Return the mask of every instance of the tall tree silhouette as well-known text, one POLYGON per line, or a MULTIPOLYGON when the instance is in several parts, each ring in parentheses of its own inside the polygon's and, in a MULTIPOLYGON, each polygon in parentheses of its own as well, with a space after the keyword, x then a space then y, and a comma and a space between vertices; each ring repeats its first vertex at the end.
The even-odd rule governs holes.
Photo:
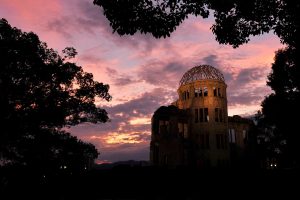
POLYGON ((0 157, 2 162, 20 164, 30 166, 36 166, 45 169, 52 169, 77 167, 86 168, 89 162, 98 156, 96 148, 92 145, 81 141, 62 130, 66 126, 76 125, 83 122, 99 123, 108 121, 107 111, 95 106, 95 99, 98 98, 108 101, 112 98, 108 92, 109 86, 93 80, 93 75, 83 71, 82 67, 72 63, 70 59, 74 58, 77 53, 75 49, 70 47, 66 48, 63 52, 65 56, 60 56, 57 52, 52 49, 47 47, 46 43, 40 41, 37 35, 31 32, 27 33, 13 27, 4 19, 0 19, 0 26, 0 117, 1 128, 0 135, 0 157))
POLYGON ((262 104, 262 111, 264 115, 264 119, 266 123, 275 126, 275 133, 277 137, 285 139, 287 144, 287 149, 284 155, 285 161, 288 162, 283 164, 295 167, 300 166, 300 161, 299 157, 300 151, 298 146, 300 137, 297 130, 299 129, 298 120, 298 116, 300 112, 300 68, 297 60, 299 55, 294 47, 289 46, 276 52, 275 60, 272 66, 272 71, 268 77, 267 85, 271 87, 274 93, 266 97, 262 104))

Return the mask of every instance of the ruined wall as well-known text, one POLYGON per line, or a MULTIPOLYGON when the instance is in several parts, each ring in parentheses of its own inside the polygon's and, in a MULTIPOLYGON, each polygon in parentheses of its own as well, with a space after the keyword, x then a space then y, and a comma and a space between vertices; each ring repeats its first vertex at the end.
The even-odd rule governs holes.
POLYGON ((227 106, 226 85, 223 81, 215 80, 199 80, 180 86, 178 90, 179 99, 177 103, 178 108, 186 110, 190 113, 189 124, 190 133, 189 137, 194 143, 193 148, 196 165, 209 162, 214 167, 222 165, 229 165, 229 149, 227 133, 228 127, 228 115, 227 106))

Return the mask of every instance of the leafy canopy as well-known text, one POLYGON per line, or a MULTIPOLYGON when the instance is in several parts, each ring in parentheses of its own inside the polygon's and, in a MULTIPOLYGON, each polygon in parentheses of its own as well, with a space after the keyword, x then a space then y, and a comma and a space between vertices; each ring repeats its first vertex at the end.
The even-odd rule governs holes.
MULTIPOLYGON (((27 164, 34 160, 41 158, 51 160, 63 161, 62 157, 67 159, 67 155, 80 155, 84 157, 88 155, 93 158, 97 157, 98 153, 93 145, 84 143, 75 137, 68 134, 62 130, 63 127, 76 125, 83 122, 99 123, 108 121, 108 116, 106 111, 96 106, 94 101, 98 98, 108 101, 112 98, 108 92, 109 86, 93 80, 93 75, 83 71, 83 68, 69 61, 77 55, 76 49, 69 47, 63 50, 63 57, 52 49, 47 47, 46 43, 40 41, 37 35, 31 32, 27 33, 13 27, 4 19, 0 19, 0 89, 1 93, 0 98, 0 121, 1 125, 0 140, 0 155, 7 160, 27 164)), ((71 159, 80 160, 74 157, 75 156, 71 159)))
POLYGON ((299 1, 289 0, 254 0, 250 1, 238 0, 156 0, 158 1, 146 0, 137 1, 135 0, 94 0, 94 4, 102 7, 105 15, 114 31, 121 35, 128 34, 133 34, 139 31, 142 33, 151 33, 155 38, 167 37, 186 19, 191 15, 207 18, 212 11, 215 18, 215 23, 211 28, 216 37, 217 41, 222 44, 229 44, 236 47, 249 41, 250 36, 259 35, 273 30, 283 43, 294 45, 299 34, 299 20, 298 13, 300 5, 299 1))

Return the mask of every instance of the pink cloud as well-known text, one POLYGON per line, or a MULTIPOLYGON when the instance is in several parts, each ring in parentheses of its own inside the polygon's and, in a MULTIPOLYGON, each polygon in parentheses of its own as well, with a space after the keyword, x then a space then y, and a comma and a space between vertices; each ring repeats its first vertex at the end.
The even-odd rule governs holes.
POLYGON ((30 25, 35 24, 39 24, 44 23, 41 21, 44 21, 56 15, 61 13, 62 9, 61 5, 59 0, 46 1, 26 0, 18 1, 20 0, 2 0, 1 5, 2 9, 8 14, 4 17, 11 18, 15 21, 16 25, 24 27, 30 27, 30 25))

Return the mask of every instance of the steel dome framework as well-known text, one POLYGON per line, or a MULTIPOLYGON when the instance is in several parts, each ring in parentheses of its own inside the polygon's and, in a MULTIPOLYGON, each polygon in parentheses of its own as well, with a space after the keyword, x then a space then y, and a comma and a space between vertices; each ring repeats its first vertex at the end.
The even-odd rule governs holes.
POLYGON ((179 83, 180 85, 184 85, 198 80, 217 80, 225 82, 225 80, 223 74, 217 69, 209 65, 202 65, 194 67, 186 72, 181 79, 179 83))

